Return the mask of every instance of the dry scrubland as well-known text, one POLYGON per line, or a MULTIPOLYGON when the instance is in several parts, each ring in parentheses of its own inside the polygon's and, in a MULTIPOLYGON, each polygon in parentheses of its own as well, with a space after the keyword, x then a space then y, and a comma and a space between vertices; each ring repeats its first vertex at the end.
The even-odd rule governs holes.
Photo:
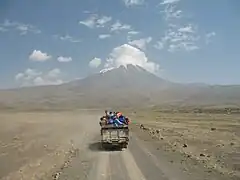
MULTIPOLYGON (((71 112, 0 112, 0 180, 11 179, 38 179, 43 176, 51 175, 55 167, 64 166, 69 162, 69 160, 78 150, 79 145, 84 137, 84 130, 88 125, 87 123, 83 123, 85 118, 97 117, 91 112, 80 113, 73 111, 71 112)), ((88 123, 94 127, 92 128, 98 127, 97 122, 88 123)), ((88 128, 90 132, 92 130, 88 128)))
MULTIPOLYGON (((172 112, 158 112, 151 109, 146 110, 133 110, 121 109, 123 113, 129 115, 133 122, 131 129, 141 140, 149 142, 149 148, 152 144, 155 150, 166 157, 167 161, 176 167, 184 169, 194 177, 193 171, 196 166, 196 176, 205 177, 209 173, 208 179, 216 179, 220 173, 224 175, 224 179, 229 179, 236 180, 240 179, 240 114, 210 113, 194 113, 190 112, 186 113, 172 112)), ((33 112, 0 112, 0 180, 15 179, 39 179, 39 177, 46 177, 46 179, 57 179, 52 177, 59 169, 64 169, 75 156, 78 152, 82 152, 83 145, 92 142, 90 136, 97 137, 99 133, 98 117, 104 112, 97 110, 92 111, 88 110, 77 111, 57 111, 53 112, 49 111, 33 112)), ((74 172, 78 175, 83 167, 77 166, 74 172)), ((135 147, 132 138, 132 146, 134 154, 138 147, 135 147)), ((102 154, 97 153, 100 157, 102 154)))
POLYGON ((141 110, 129 114, 133 121, 134 121, 139 125, 135 131, 148 133, 154 140, 159 140, 165 151, 178 152, 182 153, 185 157, 193 159, 202 164, 209 169, 209 174, 212 168, 223 174, 227 174, 235 176, 237 180, 240 176, 240 114, 229 114, 221 113, 217 114, 211 113, 183 113, 175 112, 167 113, 150 110, 141 110))

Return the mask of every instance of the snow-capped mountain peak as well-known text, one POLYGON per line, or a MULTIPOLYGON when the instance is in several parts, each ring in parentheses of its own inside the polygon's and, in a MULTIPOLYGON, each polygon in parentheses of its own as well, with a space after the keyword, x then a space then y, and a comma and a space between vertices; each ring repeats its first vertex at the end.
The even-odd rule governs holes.
POLYGON ((121 65, 118 67, 114 67, 106 68, 101 70, 100 73, 105 73, 111 71, 115 69, 119 69, 118 68, 122 69, 127 72, 128 71, 136 71, 143 72, 147 72, 147 70, 146 70, 140 66, 139 65, 127 64, 125 65, 121 65))

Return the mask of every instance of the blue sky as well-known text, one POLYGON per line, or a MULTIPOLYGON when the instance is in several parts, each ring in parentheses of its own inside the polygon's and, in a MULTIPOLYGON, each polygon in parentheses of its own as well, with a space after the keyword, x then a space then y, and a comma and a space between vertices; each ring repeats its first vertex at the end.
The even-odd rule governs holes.
POLYGON ((85 1, 73 0, 44 0, 38 1, 26 0, 16 1, 1 0, 0 5, 0 88, 8 88, 33 85, 54 84, 59 84, 63 82, 81 78, 104 69, 114 68, 128 63, 137 64, 162 77, 176 82, 200 82, 214 84, 240 84, 240 45, 240 1, 236 0, 227 1, 223 0, 132 0, 89 0, 85 1))

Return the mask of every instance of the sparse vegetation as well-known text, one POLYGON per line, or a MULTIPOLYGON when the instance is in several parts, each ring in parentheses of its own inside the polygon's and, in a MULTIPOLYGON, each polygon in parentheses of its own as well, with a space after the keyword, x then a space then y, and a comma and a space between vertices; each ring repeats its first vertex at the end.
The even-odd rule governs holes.
MULTIPOLYGON (((160 155, 169 156, 165 159, 175 165, 177 160, 179 164, 176 167, 184 172, 193 172, 190 168, 196 164, 203 164, 195 174, 204 180, 213 171, 218 173, 212 175, 215 179, 223 174, 223 180, 233 177, 234 180, 240 178, 240 164, 239 160, 240 144, 240 86, 216 86, 212 87, 207 85, 200 86, 192 84, 188 85, 179 84, 166 81, 131 65, 129 71, 122 67, 102 74, 96 74, 87 78, 57 86, 51 86, 35 87, 0 91, 0 146, 0 177, 10 177, 17 180, 24 174, 24 179, 31 179, 37 171, 40 175, 47 173, 50 169, 54 169, 52 178, 58 179, 65 166, 69 164, 72 156, 69 152, 72 148, 69 139, 77 142, 81 139, 86 140, 85 144, 78 143, 77 147, 85 147, 83 158, 88 159, 87 165, 94 160, 85 155, 91 153, 85 146, 92 140, 86 138, 94 138, 99 136, 98 121, 104 109, 110 109, 119 110, 128 115, 133 122, 132 131, 143 139, 148 139, 151 144, 157 142, 156 150, 165 150, 160 155), (188 165, 183 167, 184 162, 189 159, 196 160, 188 165), (30 167, 25 164, 30 164, 30 167)), ((151 167, 155 167, 156 163, 149 160, 147 154, 143 153, 138 157, 145 157, 151 167)), ((86 172, 81 164, 77 164, 75 173, 80 174, 78 169, 82 168, 82 176, 86 172)), ((142 149, 136 144, 130 148, 137 150, 142 149)), ((130 157, 135 154, 129 150, 127 155, 130 157)), ((81 163, 80 158, 75 163, 81 163)), ((131 163, 136 163, 138 158, 131 163)), ((165 161, 162 166, 167 166, 165 161)), ((136 164, 135 170, 139 169, 136 164)), ((129 165, 126 161, 124 165, 129 165)))
POLYGON ((137 122, 138 129, 142 129, 142 131, 159 140, 159 142, 163 144, 167 151, 177 151, 201 162, 209 169, 215 169, 224 174, 234 175, 240 178, 240 163, 239 159, 240 155, 240 117, 236 114, 226 114, 225 111, 216 111, 222 114, 211 112, 216 112, 214 109, 210 110, 211 113, 207 113, 203 110, 201 113, 192 111, 188 112, 184 112, 180 110, 173 111, 159 110, 153 109, 155 110, 140 110, 134 113, 129 113, 131 119, 137 122))

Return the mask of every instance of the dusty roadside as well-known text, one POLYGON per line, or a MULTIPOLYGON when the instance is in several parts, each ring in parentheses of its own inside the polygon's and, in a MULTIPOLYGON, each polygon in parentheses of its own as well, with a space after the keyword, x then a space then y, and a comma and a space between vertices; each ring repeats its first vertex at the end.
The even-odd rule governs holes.
POLYGON ((209 126, 208 121, 201 120, 199 124, 195 125, 199 120, 189 115, 155 114, 148 115, 149 112, 145 114, 138 113, 130 118, 137 121, 131 125, 130 143, 127 149, 120 151, 107 151, 100 148, 100 128, 98 122, 101 113, 97 112, 80 111, 67 111, 65 112, 1 112, 0 117, 0 180, 28 179, 45 180, 63 180, 67 179, 80 180, 160 180, 171 180, 175 179, 182 180, 239 180, 236 169, 235 174, 223 171, 233 167, 238 167, 239 160, 232 162, 228 154, 232 151, 237 154, 239 137, 235 129, 238 119, 231 121, 227 121, 227 127, 224 120, 215 123, 211 122, 216 126, 209 126), (222 170, 215 167, 209 162, 215 162, 215 156, 219 151, 219 147, 225 158, 218 158, 226 163, 222 170), (215 138, 219 138, 224 146, 215 146, 220 143, 215 138), (228 145, 230 134, 233 139, 231 139, 230 150, 228 145), (221 131, 225 131, 223 127, 228 131, 221 137, 221 131), (231 166, 231 163, 227 164, 227 162, 231 162, 236 166, 231 166), (202 127, 205 131, 201 130, 202 127))
POLYGON ((209 114, 171 113, 162 113, 149 111, 142 112, 137 112, 130 115, 135 124, 132 126, 132 130, 142 139, 153 144, 158 151, 163 150, 169 158, 172 163, 181 163, 183 168, 185 165, 184 171, 193 173, 195 168, 195 171, 204 170, 201 172, 195 172, 199 174, 204 173, 211 179, 210 177, 217 177, 225 179, 240 179, 240 139, 239 135, 240 129, 240 117, 235 115, 209 114))
POLYGON ((11 179, 38 179, 52 173, 57 169, 68 164, 70 159, 77 153, 80 146, 85 141, 88 134, 95 130, 94 128, 97 127, 96 115, 91 115, 94 113, 64 112, 19 112, 11 113, 1 112, 0 117, 0 180, 11 179), (84 123, 87 119, 88 123, 84 123))

